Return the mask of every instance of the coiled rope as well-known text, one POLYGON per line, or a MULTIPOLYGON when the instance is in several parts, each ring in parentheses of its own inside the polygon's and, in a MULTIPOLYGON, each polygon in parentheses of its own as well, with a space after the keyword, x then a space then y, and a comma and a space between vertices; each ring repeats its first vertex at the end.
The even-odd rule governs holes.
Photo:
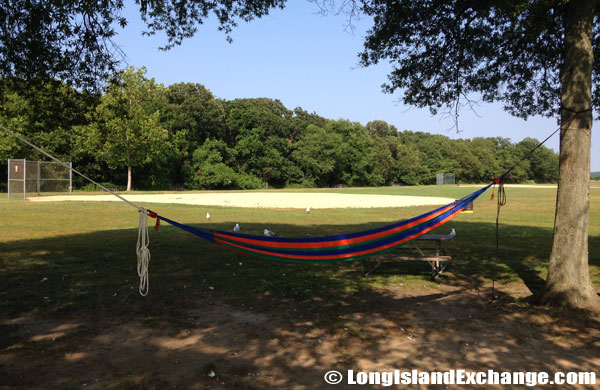
POLYGON ((139 289, 140 295, 145 296, 149 293, 149 264, 151 256, 149 249, 149 241, 147 221, 147 216, 144 212, 140 211, 138 235, 138 239, 136 247, 137 261, 137 272, 140 278, 139 289))

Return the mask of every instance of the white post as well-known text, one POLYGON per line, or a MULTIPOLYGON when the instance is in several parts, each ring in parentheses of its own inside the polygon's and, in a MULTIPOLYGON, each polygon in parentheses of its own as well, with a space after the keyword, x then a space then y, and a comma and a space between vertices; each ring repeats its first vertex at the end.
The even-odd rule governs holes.
POLYGON ((72 162, 70 162, 69 165, 69 193, 72 193, 72 162))

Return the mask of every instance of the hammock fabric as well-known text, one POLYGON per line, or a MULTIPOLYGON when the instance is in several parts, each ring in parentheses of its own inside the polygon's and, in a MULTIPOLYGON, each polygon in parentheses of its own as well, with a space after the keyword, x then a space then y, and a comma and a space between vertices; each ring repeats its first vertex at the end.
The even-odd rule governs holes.
POLYGON ((259 256, 270 259, 291 262, 314 263, 322 263, 348 261, 379 254, 405 244, 434 229, 449 221, 464 209, 490 187, 493 183, 459 200, 411 219, 374 229, 350 234, 321 237, 302 238, 269 237, 241 234, 215 230, 202 229, 176 222, 150 211, 149 216, 157 218, 157 227, 161 219, 174 226, 185 230, 221 247, 241 253, 259 256))

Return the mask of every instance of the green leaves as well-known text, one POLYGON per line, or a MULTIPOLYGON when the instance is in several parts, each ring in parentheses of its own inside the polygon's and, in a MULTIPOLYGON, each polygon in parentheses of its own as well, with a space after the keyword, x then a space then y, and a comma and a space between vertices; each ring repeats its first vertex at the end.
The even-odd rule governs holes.
MULTIPOLYGON (((124 28, 128 22, 122 15, 124 4, 123 0, 77 2, 57 0, 36 1, 22 0, 3 0, 0 4, 0 77, 17 77, 30 81, 38 79, 60 79, 72 86, 96 91, 118 70, 125 55, 112 40, 117 33, 116 26, 124 28)), ((283 8, 286 0, 180 1, 173 2, 165 1, 136 0, 140 14, 147 27, 146 31, 139 34, 153 35, 158 31, 165 33, 167 40, 162 49, 169 49, 195 34, 198 26, 212 14, 219 21, 219 29, 226 33, 226 39, 231 40, 229 34, 240 20, 247 22, 266 15, 274 8, 283 8)))
POLYGON ((236 172, 231 166, 235 166, 235 159, 238 152, 234 149, 228 148, 225 142, 221 140, 207 139, 202 146, 194 151, 192 164, 193 170, 189 175, 188 183, 192 188, 201 189, 253 189, 262 187, 261 180, 253 176, 243 173, 236 172))
POLYGON ((435 113, 441 109, 454 114, 474 93, 487 102, 499 100, 505 102, 506 108, 511 114, 525 118, 531 115, 557 116, 559 106, 560 88, 559 72, 564 53, 562 47, 564 11, 564 1, 507 1, 495 2, 468 0, 430 1, 423 0, 395 1, 371 0, 363 2, 363 12, 373 17, 374 23, 365 40, 364 50, 360 55, 362 65, 367 66, 386 60, 392 64, 393 70, 383 88, 390 93, 401 89, 404 102, 419 107, 428 107, 435 113))

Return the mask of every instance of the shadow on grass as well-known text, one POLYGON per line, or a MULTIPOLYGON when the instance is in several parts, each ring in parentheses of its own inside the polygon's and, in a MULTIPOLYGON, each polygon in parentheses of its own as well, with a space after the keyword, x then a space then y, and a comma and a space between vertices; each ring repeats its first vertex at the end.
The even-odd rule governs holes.
MULTIPOLYGON (((316 265, 279 263, 243 256, 217 247, 167 225, 151 235, 150 295, 145 298, 138 296, 135 263, 136 230, 122 230, 1 244, 0 303, 2 340, 0 344, 0 387, 96 388, 211 388, 215 389, 324 388, 323 374, 330 370, 441 370, 454 369, 510 371, 592 371, 600 359, 600 323, 597 316, 523 306, 504 294, 499 303, 489 306, 474 287, 489 292, 489 279, 539 286, 551 238, 550 229, 523 227, 502 227, 499 266, 494 267, 494 224, 452 223, 459 234, 450 247, 453 258, 448 276, 438 284, 429 282, 428 263, 411 262, 389 265, 371 277, 361 277, 359 263, 316 265)), ((268 226, 281 235, 298 236, 339 233, 340 226, 301 227, 281 224, 268 226)), ((258 233, 265 227, 251 224, 244 227, 248 233, 258 233)), ((352 231, 366 230, 377 225, 353 225, 352 231)), ((590 248, 600 247, 598 237, 591 237, 590 248)), ((597 254, 589 262, 598 264, 597 254)), ((228 229, 230 223, 215 228, 228 229)))

